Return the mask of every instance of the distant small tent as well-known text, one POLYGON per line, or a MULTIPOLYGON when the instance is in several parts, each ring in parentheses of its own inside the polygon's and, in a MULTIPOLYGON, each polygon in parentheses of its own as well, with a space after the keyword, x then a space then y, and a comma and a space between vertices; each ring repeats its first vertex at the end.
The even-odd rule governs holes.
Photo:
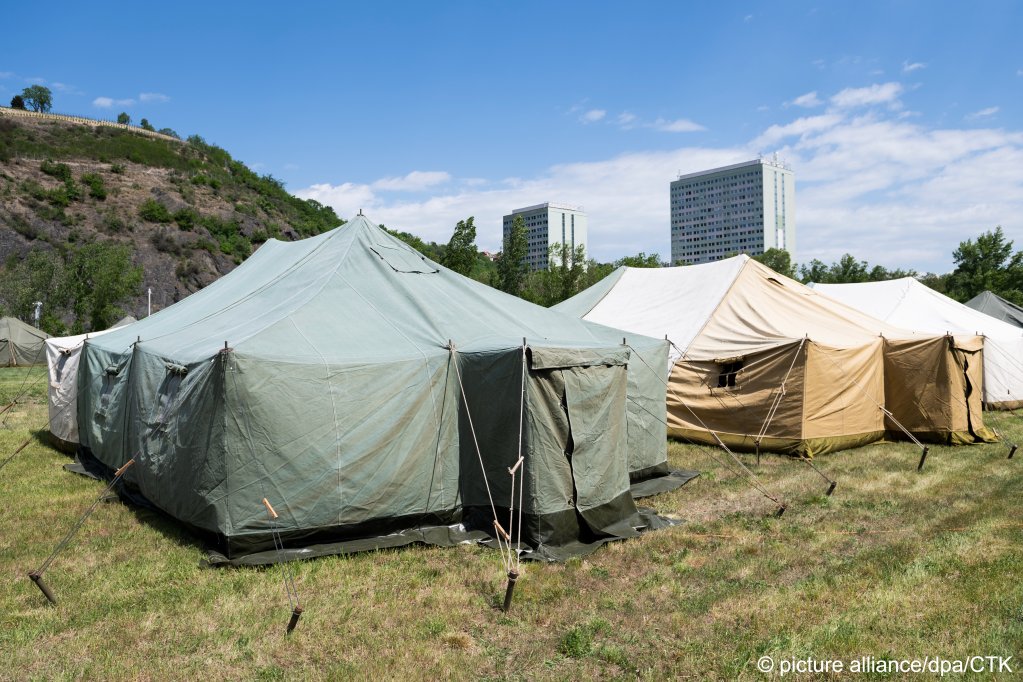
POLYGON ((1023 328, 1023 308, 989 291, 984 291, 965 303, 966 306, 984 313, 1009 324, 1023 328))
POLYGON ((64 337, 51 337, 45 341, 49 380, 48 403, 50 432, 57 439, 56 444, 63 449, 72 450, 79 444, 77 409, 77 372, 82 345, 89 339, 128 325, 136 321, 134 317, 126 316, 109 328, 101 331, 64 337))
POLYGON ((8 367, 41 364, 45 361, 44 342, 50 335, 15 318, 3 316, 0 320, 0 364, 8 367))

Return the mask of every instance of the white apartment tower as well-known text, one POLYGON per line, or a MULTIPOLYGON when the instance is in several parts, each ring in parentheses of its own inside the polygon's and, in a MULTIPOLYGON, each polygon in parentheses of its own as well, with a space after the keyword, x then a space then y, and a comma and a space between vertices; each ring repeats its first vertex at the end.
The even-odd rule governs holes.
POLYGON ((549 260, 550 247, 555 244, 561 244, 568 251, 570 260, 577 246, 587 246, 587 217, 582 207, 556 203, 544 203, 514 210, 511 214, 503 216, 503 236, 506 243, 510 235, 515 216, 522 216, 526 227, 528 248, 525 260, 531 271, 548 268, 551 264, 549 260))
POLYGON ((786 250, 795 258, 795 184, 793 171, 775 157, 771 160, 761 159, 680 176, 670 183, 671 247, 672 264, 696 264, 714 261, 739 253, 758 255, 773 247, 786 250))

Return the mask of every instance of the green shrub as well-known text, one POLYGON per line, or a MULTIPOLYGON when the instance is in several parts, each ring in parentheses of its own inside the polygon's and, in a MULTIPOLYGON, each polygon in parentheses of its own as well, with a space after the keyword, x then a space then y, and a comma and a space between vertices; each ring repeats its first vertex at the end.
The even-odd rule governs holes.
POLYGON ((199 219, 199 215, 193 208, 185 208, 177 211, 173 214, 173 218, 181 230, 192 230, 195 226, 199 219))
POLYGON ((146 221, 158 223, 168 223, 172 222, 173 218, 166 207, 153 199, 148 199, 139 207, 139 216, 146 221))
POLYGON ((98 200, 105 200, 107 196, 107 191, 103 179, 100 175, 92 173, 87 173, 82 175, 81 180, 89 189, 89 195, 98 200))
POLYGON ((67 164, 61 163, 55 163, 45 159, 41 164, 40 169, 43 173, 56 178, 65 182, 71 181, 72 177, 71 170, 67 164))
POLYGON ((119 163, 115 163, 110 165, 110 172, 116 174, 120 175, 125 173, 125 166, 119 163))

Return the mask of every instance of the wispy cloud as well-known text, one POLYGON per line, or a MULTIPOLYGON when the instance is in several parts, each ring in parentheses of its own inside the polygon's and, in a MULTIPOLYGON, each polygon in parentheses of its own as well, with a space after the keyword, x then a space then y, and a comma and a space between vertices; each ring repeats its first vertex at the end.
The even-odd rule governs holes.
POLYGON ((372 189, 388 191, 419 191, 449 182, 452 178, 449 173, 442 171, 413 171, 404 176, 384 178, 378 180, 371 184, 372 189))
POLYGON ((744 23, 748 23, 752 21, 754 19, 754 15, 752 14, 746 14, 743 19, 744 23))
POLYGON ((14 78, 15 76, 14 72, 4 71, 0 71, 0 79, 7 79, 14 78))
POLYGON ((911 63, 905 60, 902 65, 902 73, 909 73, 926 68, 927 64, 920 62, 915 62, 911 63))
POLYGON ((649 126, 658 131, 675 133, 686 132, 697 132, 707 130, 704 126, 685 118, 670 120, 659 118, 649 126))
POLYGON ((131 106, 135 104, 135 100, 130 98, 122 99, 118 99, 102 96, 94 99, 92 103, 95 107, 104 109, 114 107, 131 106))
POLYGON ((633 126, 637 120, 637 116, 627 111, 626 111, 619 114, 616 121, 619 126, 627 129, 633 126))
POLYGON ((602 109, 589 109, 580 116, 580 121, 587 124, 590 123, 594 123, 600 121, 605 118, 607 111, 602 109))
POLYGON ((794 98, 790 103, 791 105, 800 107, 809 108, 817 107, 823 104, 823 100, 819 99, 816 90, 794 98))
POLYGON ((144 92, 139 95, 139 101, 146 103, 162 103, 170 101, 170 97, 161 93, 154 93, 144 92))
POLYGON ((890 108, 899 108, 901 104, 898 98, 904 89, 900 83, 894 82, 890 82, 882 84, 873 84, 867 87, 855 88, 846 88, 830 98, 831 103, 835 108, 846 109, 883 104, 887 104, 890 108))
POLYGON ((967 114, 965 118, 969 120, 975 120, 989 118, 1000 112, 1000 107, 996 106, 992 106, 967 114))

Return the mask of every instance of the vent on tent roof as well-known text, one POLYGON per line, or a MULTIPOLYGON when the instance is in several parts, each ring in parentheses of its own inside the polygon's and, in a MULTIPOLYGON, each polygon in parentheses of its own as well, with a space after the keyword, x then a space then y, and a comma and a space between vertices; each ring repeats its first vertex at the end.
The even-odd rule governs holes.
POLYGON ((433 267, 419 254, 408 248, 380 244, 376 244, 369 248, 382 260, 396 272, 403 273, 434 274, 440 271, 433 267))

